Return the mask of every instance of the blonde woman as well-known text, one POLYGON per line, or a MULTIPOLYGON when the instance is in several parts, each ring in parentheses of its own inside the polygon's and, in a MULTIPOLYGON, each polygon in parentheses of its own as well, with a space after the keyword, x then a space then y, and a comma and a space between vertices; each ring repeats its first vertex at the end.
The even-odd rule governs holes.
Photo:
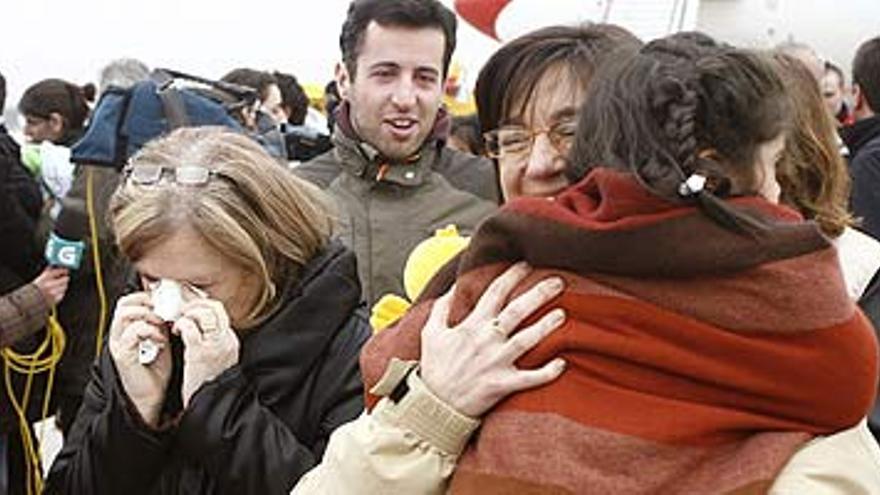
POLYGON ((331 220, 312 190, 279 166, 253 141, 220 128, 181 129, 146 146, 130 163, 111 203, 110 215, 118 246, 138 272, 143 289, 118 300, 106 349, 96 366, 77 420, 49 475, 46 493, 119 494, 286 493, 301 475, 319 461, 332 430, 359 415, 363 407, 357 355, 370 330, 360 309, 360 291, 353 253, 330 241, 331 220), (174 309, 175 297, 183 303, 174 309))

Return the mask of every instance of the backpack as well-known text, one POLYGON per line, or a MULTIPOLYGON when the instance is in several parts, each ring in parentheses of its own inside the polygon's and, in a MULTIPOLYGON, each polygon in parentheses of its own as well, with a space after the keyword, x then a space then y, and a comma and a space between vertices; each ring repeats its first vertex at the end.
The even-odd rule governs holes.
POLYGON ((149 141, 180 127, 195 126, 224 126, 246 134, 245 129, 233 115, 247 105, 255 105, 258 99, 258 93, 250 88, 221 81, 215 81, 167 69, 156 69, 147 80, 140 82, 129 88, 110 87, 103 93, 94 110, 88 127, 84 135, 71 149, 71 161, 75 163, 110 167, 121 170, 129 158, 149 141))

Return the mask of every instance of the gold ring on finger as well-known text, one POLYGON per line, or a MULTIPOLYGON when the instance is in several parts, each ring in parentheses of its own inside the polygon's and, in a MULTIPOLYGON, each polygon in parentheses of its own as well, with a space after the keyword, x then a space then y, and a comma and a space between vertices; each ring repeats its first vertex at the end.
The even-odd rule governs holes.
POLYGON ((218 326, 217 321, 213 318, 204 318, 208 321, 199 321, 199 327, 203 335, 213 334, 218 331, 218 326))
POLYGON ((507 339, 507 333, 503 327, 502 327, 500 319, 497 316, 490 321, 490 329, 495 333, 501 337, 507 339))

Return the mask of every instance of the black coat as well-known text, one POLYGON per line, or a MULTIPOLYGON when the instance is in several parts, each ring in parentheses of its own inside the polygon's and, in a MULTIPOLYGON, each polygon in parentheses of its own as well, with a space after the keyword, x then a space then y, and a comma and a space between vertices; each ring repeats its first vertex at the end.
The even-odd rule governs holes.
POLYGON ((359 303, 360 293, 353 253, 335 245, 306 265, 298 282, 284 292, 284 305, 264 323, 241 338, 240 362, 198 390, 187 409, 180 412, 179 376, 172 377, 164 416, 174 420, 159 432, 143 425, 121 387, 112 359, 105 350, 85 393, 83 405, 74 424, 70 437, 53 465, 46 486, 46 494, 134 495, 143 494, 287 494, 299 478, 320 461, 331 431, 358 416, 362 410, 362 383, 358 366, 358 355, 370 329, 359 303))
MULTIPOLYGON (((875 116, 857 122, 841 131, 841 135, 850 151, 850 172, 853 179, 851 201, 852 208, 856 217, 862 220, 860 228, 876 239, 880 240, 880 116, 875 116)), ((874 325, 875 331, 880 330, 880 272, 877 272, 859 300, 859 305, 874 325)), ((880 398, 878 398, 868 418, 868 424, 876 439, 880 442, 880 398)))
POLYGON ((862 219, 861 229, 876 239, 880 240, 880 115, 856 122, 853 126, 843 130, 842 135, 851 153, 850 171, 852 176, 852 188, 851 203, 854 214, 862 219))
MULTIPOLYGON (((42 208, 42 195, 39 184, 21 164, 19 146, 11 137, 4 126, 0 124, 0 294, 8 293, 30 281, 37 275, 44 264, 42 247, 37 242, 37 226, 42 208)), ((19 428, 19 421, 4 388, 0 400, 0 433, 12 432, 17 435, 19 428)), ((27 415, 28 419, 35 420, 41 417, 43 392, 46 388, 46 374, 38 374, 32 386, 27 415)), ((16 342, 13 347, 18 353, 29 354, 36 350, 45 337, 45 332, 37 332, 16 342)), ((24 375, 12 372, 12 379, 18 398, 23 396, 26 381, 24 375)), ((17 450, 14 455, 21 455, 17 450)))
POLYGON ((28 172, 20 162, 20 147, 8 134, 5 127, 0 124, 0 240, 0 292, 4 293, 13 290, 36 275, 42 263, 42 251, 36 242, 36 227, 42 207, 42 198, 39 184, 28 172))

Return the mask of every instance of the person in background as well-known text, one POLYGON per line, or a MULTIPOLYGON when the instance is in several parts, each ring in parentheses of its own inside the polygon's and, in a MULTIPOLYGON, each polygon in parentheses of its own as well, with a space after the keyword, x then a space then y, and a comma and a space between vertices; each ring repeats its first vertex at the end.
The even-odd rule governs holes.
POLYGON ((494 170, 487 160, 455 151, 444 145, 449 131, 449 117, 441 107, 444 80, 456 42, 456 15, 437 0, 356 0, 351 3, 339 38, 343 61, 337 67, 337 82, 343 102, 338 112, 332 150, 292 170, 316 184, 334 198, 340 221, 340 237, 355 251, 365 300, 370 306, 387 292, 403 292, 402 272, 407 255, 425 236, 452 223, 466 234, 495 209, 498 194, 494 170))
MULTIPOLYGON (((32 147, 26 155, 38 162, 39 177, 46 195, 48 218, 44 215, 38 236, 42 243, 65 208, 75 203, 80 232, 91 233, 86 205, 86 184, 89 180, 94 198, 106 197, 106 190, 115 188, 117 171, 107 168, 87 171, 88 167, 78 166, 71 162, 71 149, 84 134, 90 113, 88 104, 94 100, 95 86, 90 84, 82 88, 61 80, 50 79, 31 86, 20 100, 19 107, 26 120, 25 134, 32 143, 42 141, 39 147, 32 147)), ((70 271, 66 295, 56 306, 58 320, 65 333, 65 349, 54 375, 52 405, 56 423, 63 435, 67 433, 79 408, 90 365, 95 358, 95 342, 99 316, 99 296, 90 246, 80 269, 70 271)), ((101 70, 100 87, 102 93, 112 86, 120 87, 137 78, 147 76, 146 67, 130 58, 111 62, 101 70)), ((114 257, 108 250, 99 252, 102 259, 101 284, 110 296, 119 292, 124 282, 121 268, 111 261, 114 257)), ((98 229, 105 228, 100 214, 104 212, 99 199, 95 208, 98 229)), ((89 239, 70 239, 77 241, 86 241, 91 246, 89 239)))
POLYGON ((309 101, 307 95, 294 76, 275 71, 273 75, 281 91, 282 106, 288 118, 279 126, 284 137, 287 159, 297 163, 310 160, 330 150, 332 145, 329 135, 324 129, 325 125, 313 126, 307 124, 307 118, 311 111, 318 111, 309 107, 309 101))
POLYGON ((37 143, 47 141, 69 147, 82 136, 90 112, 89 103, 95 100, 96 87, 90 83, 81 87, 60 79, 45 79, 31 86, 23 93, 18 105, 18 109, 25 119, 24 133, 30 142, 37 143))
POLYGON ((102 94, 112 87, 122 89, 127 89, 139 82, 148 79, 150 75, 150 70, 148 66, 139 60, 131 58, 120 58, 110 62, 101 69, 99 76, 99 94, 102 94))
MULTIPOLYGON (((774 61, 785 83, 794 113, 794 123, 777 171, 777 176, 781 189, 781 203, 793 206, 807 218, 815 221, 821 229, 835 244, 846 288, 851 299, 857 302, 876 328, 880 328, 880 289, 878 285, 880 265, 880 242, 853 227, 855 221, 849 209, 850 178, 845 162, 837 151, 837 135, 834 118, 823 111, 822 98, 807 68, 797 60, 783 54, 774 54, 774 61)), ((824 444, 838 446, 835 452, 828 454, 855 465, 869 461, 874 466, 865 473, 874 473, 874 477, 862 481, 863 485, 880 487, 880 450, 863 422, 857 427, 827 438, 824 444)), ((866 424, 877 439, 880 431, 880 402, 876 402, 866 424)))
MULTIPOLYGON (((283 105, 282 93, 275 78, 271 73, 245 68, 238 68, 224 75, 220 80, 227 82, 251 88, 258 92, 258 111, 270 117, 273 125, 288 121, 288 116, 283 105)), ((262 130, 261 124, 258 120, 259 115, 245 108, 244 119, 246 127, 253 131, 262 130)))
POLYGON ((835 120, 838 126, 847 126, 853 124, 853 118, 852 113, 846 100, 847 93, 844 74, 842 70, 830 61, 825 61, 825 71, 821 83, 822 95, 829 113, 835 120))
POLYGON ((777 169, 777 178, 781 188, 781 202, 793 206, 807 218, 815 221, 826 235, 837 240, 843 273, 850 296, 857 301, 864 293, 880 265, 878 250, 880 243, 854 228, 856 221, 849 209, 851 180, 843 158, 836 151, 836 133, 833 116, 822 112, 819 104, 823 96, 812 79, 810 70, 797 59, 782 53, 774 53, 772 59, 785 83, 793 112, 793 123, 782 158, 777 169))
POLYGON ((309 102, 305 92, 295 76, 276 71, 272 74, 281 93, 281 106, 286 118, 283 122, 296 126, 304 125, 306 116, 308 110, 309 102))
POLYGON ((796 41, 786 41, 776 46, 775 51, 788 55, 798 60, 806 66, 818 84, 820 85, 825 74, 825 64, 822 59, 813 47, 805 43, 796 41))
POLYGON ((325 85, 324 92, 324 109, 326 114, 328 126, 328 132, 332 135, 335 128, 335 113, 341 101, 338 89, 338 86, 335 80, 331 80, 325 85))
MULTIPOLYGON (((4 122, 0 121, 0 240, 0 294, 5 294, 0 300, 0 341, 4 348, 11 346, 16 352, 29 353, 36 349, 42 339, 39 330, 45 327, 49 307, 54 301, 55 290, 40 290, 67 284, 60 272, 40 273, 44 264, 41 245, 37 242, 37 227, 43 205, 42 195, 39 183, 28 172, 20 160, 20 147, 8 132, 4 122)), ((19 494, 27 492, 26 451, 18 416, 4 390, 0 406, 0 444, 5 445, 0 451, 0 494, 19 494)), ((25 388, 27 378, 12 373, 14 391, 18 397, 25 388)), ((6 80, 0 73, 0 116, 5 108, 6 94, 6 80)), ((33 403, 41 403, 44 382, 38 380, 33 387, 33 403)), ((26 418, 34 421, 39 418, 39 407, 31 407, 26 418)))
POLYGON ((286 162, 290 159, 281 126, 287 120, 287 114, 283 107, 281 91, 272 73, 243 68, 232 70, 220 80, 254 90, 257 94, 253 106, 244 106, 235 114, 240 123, 268 150, 270 154, 281 162, 286 162))
POLYGON ((483 142, 479 127, 479 122, 476 115, 458 116, 452 118, 450 134, 446 145, 459 151, 482 157, 483 153, 482 146, 483 142))
MULTIPOLYGON (((3 225, 3 237, 7 242, 1 243, 0 252, 3 266, 12 270, 20 281, 31 279, 39 268, 41 253, 35 239, 36 228, 43 206, 43 201, 39 184, 28 172, 21 161, 21 147, 9 133, 4 122, 0 119, 0 187, 2 187, 2 200, 0 220, 3 225)), ((6 79, 0 72, 0 116, 5 107, 6 93, 6 79)))
POLYGON ((857 51, 852 64, 853 111, 854 125, 841 129, 841 135, 850 152, 850 173, 853 180, 851 206, 856 217, 861 219, 861 226, 865 232, 876 239, 880 239, 880 117, 876 112, 880 105, 880 37, 876 37, 862 43, 857 51))
POLYGON ((331 239, 332 220, 319 193, 276 162, 252 139, 220 128, 184 128, 149 143, 132 159, 111 202, 110 215, 117 243, 139 273, 142 289, 117 301, 109 338, 86 391, 82 409, 48 477, 45 494, 113 493, 186 494, 223 493, 286 494, 301 475, 320 461, 329 435, 336 427, 357 417, 363 407, 362 386, 356 358, 370 330, 361 309, 354 254, 331 239), (150 341, 157 354, 145 362, 139 355, 144 341, 150 341), (162 288, 171 286, 175 304, 166 309, 162 288))
MULTIPOLYGON (((54 220, 60 212, 60 200, 68 193, 74 180, 75 168, 70 161, 70 148, 83 136, 90 113, 89 103, 94 101, 96 89, 91 83, 81 87, 60 79, 46 79, 29 87, 19 100, 18 109, 25 119, 24 134, 28 141, 22 156, 24 163, 41 184, 48 213, 46 220, 54 220)), ((47 225, 42 225, 40 231, 47 230, 47 225)))

